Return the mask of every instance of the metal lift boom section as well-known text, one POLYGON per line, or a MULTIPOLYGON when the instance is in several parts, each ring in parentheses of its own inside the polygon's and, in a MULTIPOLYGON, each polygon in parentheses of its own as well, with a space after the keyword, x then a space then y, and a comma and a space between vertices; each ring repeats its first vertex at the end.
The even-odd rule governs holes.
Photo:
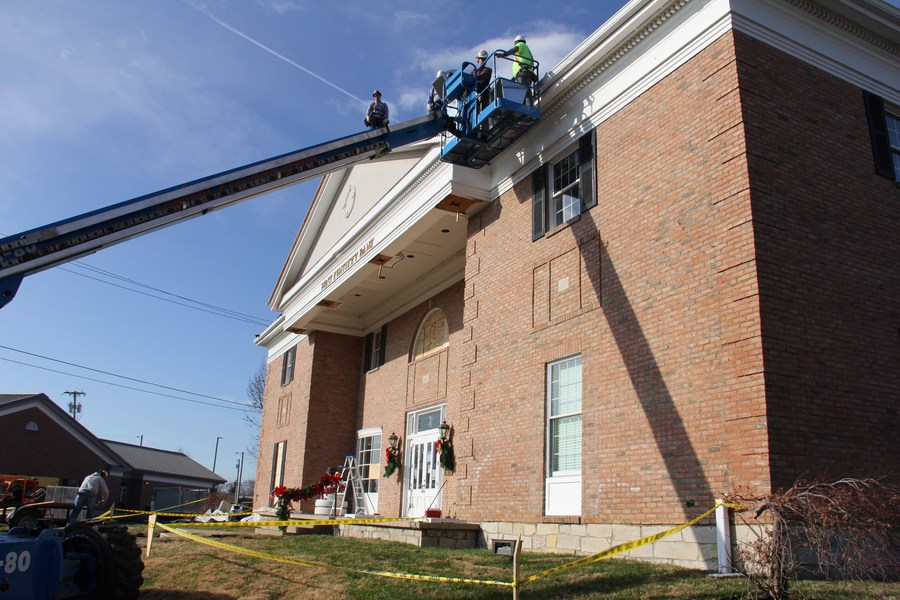
POLYGON ((500 62, 515 60, 502 51, 495 51, 487 58, 494 74, 485 90, 476 89, 475 65, 465 61, 457 71, 438 71, 429 103, 429 114, 386 128, 355 134, 264 160, 0 239, 0 309, 13 299, 24 277, 67 262, 160 228, 315 177, 326 174, 402 146, 442 134, 441 160, 469 168, 480 168, 487 165, 540 120, 538 62, 533 60, 534 81, 524 84, 498 75, 500 62))
POLYGON ((154 230, 312 178, 323 175, 369 158, 373 158, 401 146, 434 137, 448 127, 447 116, 434 112, 426 116, 400 123, 395 126, 356 134, 278 156, 190 182, 0 239, 0 309, 13 299, 24 277, 70 261, 154 230))

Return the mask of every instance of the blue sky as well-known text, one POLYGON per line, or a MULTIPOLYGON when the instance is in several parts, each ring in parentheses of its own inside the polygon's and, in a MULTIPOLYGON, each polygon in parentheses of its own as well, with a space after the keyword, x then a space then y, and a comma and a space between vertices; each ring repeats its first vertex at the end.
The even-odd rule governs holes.
MULTIPOLYGON (((0 9, 0 235, 10 235, 171 186, 361 130, 364 110, 374 88, 382 89, 394 122, 422 115, 433 73, 471 59, 479 49, 509 48, 516 34, 524 34, 544 69, 554 65, 621 7, 625 0, 497 3, 402 1, 380 3, 283 0, 136 0, 3 0, 0 9)), ((234 403, 245 403, 247 382, 266 356, 252 341, 276 315, 265 305, 316 189, 315 180, 112 247, 68 265, 27 277, 14 301, 0 311, 0 393, 44 392, 64 409, 71 398, 65 391, 85 391, 80 422, 102 438, 184 452, 211 468, 218 435, 217 473, 233 480, 237 455, 251 444, 254 435, 234 403), (176 295, 235 311, 251 319, 236 320, 182 306, 176 295), (116 276, 156 288, 165 301, 118 287, 139 287, 116 276)), ((253 478, 255 456, 245 456, 245 478, 253 478)))

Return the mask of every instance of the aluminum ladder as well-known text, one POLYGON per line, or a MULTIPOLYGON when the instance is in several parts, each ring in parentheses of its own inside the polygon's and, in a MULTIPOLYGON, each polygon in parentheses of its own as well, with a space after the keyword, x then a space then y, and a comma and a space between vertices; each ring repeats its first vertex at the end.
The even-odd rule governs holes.
POLYGON ((343 489, 338 493, 339 499, 332 508, 332 516, 338 514, 346 499, 347 491, 351 489, 353 496, 355 514, 364 514, 366 509, 365 498, 365 493, 363 488, 358 464, 354 455, 346 456, 344 464, 341 470, 341 480, 343 489))

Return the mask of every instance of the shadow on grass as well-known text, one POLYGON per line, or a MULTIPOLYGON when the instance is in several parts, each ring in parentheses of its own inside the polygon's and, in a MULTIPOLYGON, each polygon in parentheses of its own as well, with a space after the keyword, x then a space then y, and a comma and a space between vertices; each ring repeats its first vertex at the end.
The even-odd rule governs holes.
POLYGON ((529 600, 540 599, 551 599, 573 597, 589 594, 600 594, 621 593, 627 590, 640 587, 659 578, 647 574, 630 572, 631 573, 595 573, 572 580, 563 581, 541 580, 520 587, 521 592, 526 593, 529 600))
POLYGON ((181 590, 157 589, 153 589, 145 591, 143 589, 140 593, 141 600, 147 599, 153 600, 236 600, 239 596, 207 592, 189 592, 181 590))

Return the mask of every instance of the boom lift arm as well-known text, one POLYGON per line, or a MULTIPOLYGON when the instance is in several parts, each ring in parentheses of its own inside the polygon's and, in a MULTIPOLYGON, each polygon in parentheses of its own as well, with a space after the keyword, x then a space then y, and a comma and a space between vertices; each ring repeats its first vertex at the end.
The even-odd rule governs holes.
POLYGON ((323 175, 407 144, 431 138, 445 130, 450 122, 439 111, 426 116, 400 123, 390 129, 384 128, 349 136, 275 157, 133 199, 38 228, 0 239, 0 309, 13 299, 24 277, 70 261, 154 230, 312 178, 323 175))
POLYGON ((540 120, 537 61, 533 61, 535 83, 523 84, 498 75, 498 58, 510 61, 505 53, 495 51, 487 58, 494 74, 485 90, 478 90, 472 64, 465 62, 455 71, 439 71, 433 83, 428 115, 400 123, 391 129, 383 128, 348 136, 227 171, 4 238, 0 238, 0 309, 13 299, 24 277, 67 262, 160 228, 287 186, 334 171, 405 145, 443 134, 441 156, 443 161, 471 168, 482 168, 540 120))

